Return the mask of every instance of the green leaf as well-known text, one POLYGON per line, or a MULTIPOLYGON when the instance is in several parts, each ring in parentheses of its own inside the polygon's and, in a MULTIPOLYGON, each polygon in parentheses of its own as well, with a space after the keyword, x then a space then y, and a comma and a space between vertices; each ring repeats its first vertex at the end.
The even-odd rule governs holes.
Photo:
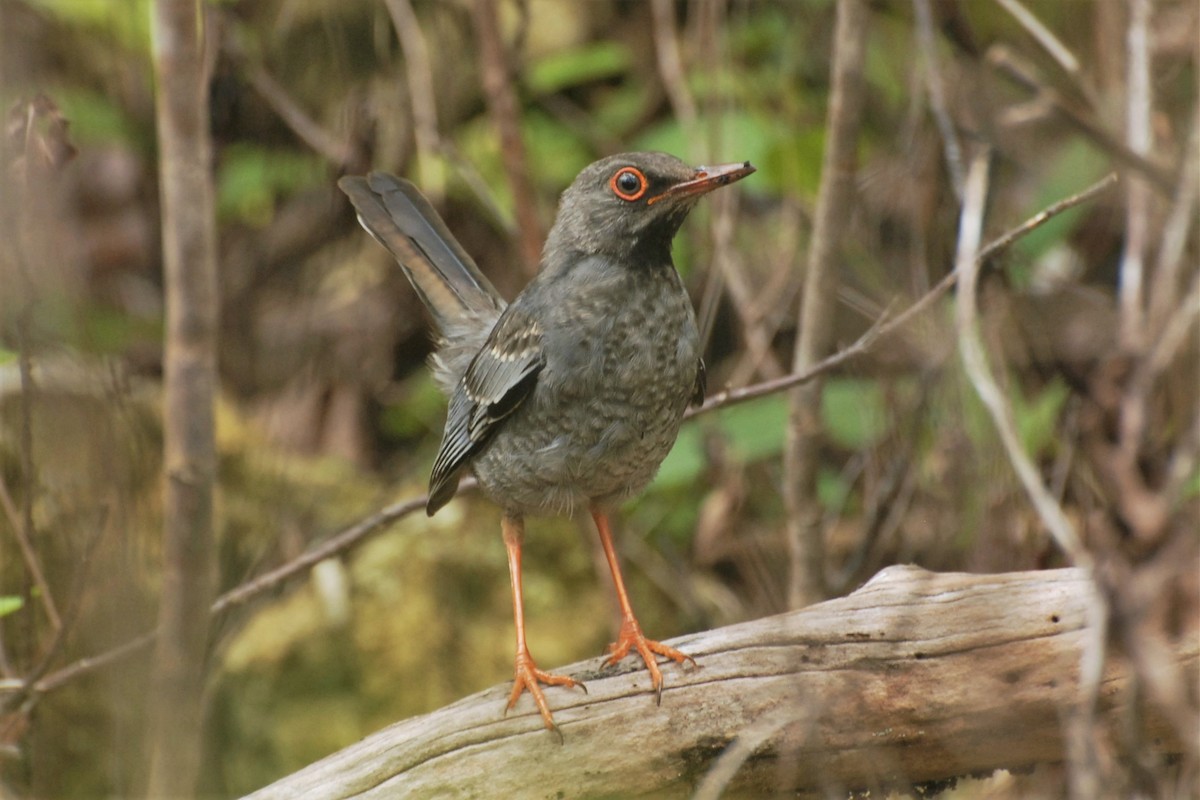
POLYGON ((565 49, 545 56, 531 65, 525 77, 525 82, 529 89, 538 94, 549 94, 580 85, 616 77, 628 71, 632 60, 629 48, 624 44, 612 41, 602 41, 589 46, 565 49))
POLYGON ((1011 394, 1018 433, 1026 452, 1035 457, 1051 448, 1056 436, 1058 419, 1066 402, 1070 395, 1070 390, 1063 381, 1054 381, 1033 397, 1028 399, 1014 389, 1011 394))
POLYGON ((314 154, 275 149, 244 143, 229 147, 223 152, 217 175, 217 205, 219 215, 225 219, 235 219, 259 228, 271 222, 277 198, 315 184, 325 179, 325 170, 322 160, 314 154))
POLYGON ((873 445, 886 430, 886 418, 882 393, 877 381, 852 378, 840 378, 826 381, 822 394, 822 415, 829 437, 839 445, 852 450, 859 450, 873 445))
POLYGON ((653 484, 656 489, 676 488, 689 484, 699 476, 705 464, 702 431, 697 423, 692 422, 684 425, 673 447, 661 465, 653 484))
POLYGON ((755 462, 781 453, 789 413, 786 395, 780 394, 766 397, 754 402, 735 406, 718 413, 718 418, 722 431, 728 439, 732 455, 744 463, 755 462))
POLYGON ((5 595, 0 597, 0 618, 20 610, 24 605, 24 598, 16 595, 5 595))
MULTIPOLYGON (((1110 167, 1110 159, 1083 139, 1073 138, 1052 152, 1044 165, 1044 171, 1037 182, 1037 193, 1030 203, 1030 209, 1043 208, 1086 187, 1105 173, 1110 167)), ((1019 288, 1025 286, 1033 263, 1057 246, 1064 243, 1081 218, 1094 210, 1094 204, 1085 204, 1060 213, 1019 239, 1013 246, 1018 255, 1010 260, 1008 270, 1019 288)))

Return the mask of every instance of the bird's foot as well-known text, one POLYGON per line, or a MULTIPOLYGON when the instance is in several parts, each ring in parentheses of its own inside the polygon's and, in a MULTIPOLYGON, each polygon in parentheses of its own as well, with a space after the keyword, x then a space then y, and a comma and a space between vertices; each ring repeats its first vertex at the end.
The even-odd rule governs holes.
POLYGON ((617 641, 610 645, 608 649, 611 654, 605 663, 605 667, 615 665, 632 650, 636 650, 645 663, 651 678, 652 687, 656 693, 656 703, 661 704, 663 678, 655 655, 663 656, 681 664, 687 660, 695 665, 695 659, 680 651, 656 641, 648 639, 643 633, 637 620, 632 617, 626 617, 622 622, 617 641))
POLYGON ((515 705, 523 691, 528 691, 533 699, 540 713, 546 728, 554 733, 558 731, 540 684, 569 687, 578 687, 587 692, 586 686, 581 682, 567 676, 552 674, 541 670, 537 667, 528 650, 523 650, 516 655, 514 671, 514 684, 505 711, 506 715, 515 705))

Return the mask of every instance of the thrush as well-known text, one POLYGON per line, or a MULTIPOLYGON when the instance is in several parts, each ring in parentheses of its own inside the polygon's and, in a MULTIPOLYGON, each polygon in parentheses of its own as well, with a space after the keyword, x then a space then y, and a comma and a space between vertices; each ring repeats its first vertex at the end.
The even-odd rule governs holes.
POLYGON ((547 728, 557 730, 541 685, 582 686, 576 679, 539 670, 526 643, 522 594, 521 553, 525 515, 568 515, 585 508, 591 512, 610 568, 621 613, 620 629, 605 665, 614 665, 633 650, 643 659, 660 703, 663 679, 656 656, 682 663, 691 657, 645 636, 633 612, 612 541, 609 516, 616 505, 647 487, 675 440, 687 405, 704 399, 705 373, 694 311, 671 256, 671 241, 700 196, 755 172, 749 162, 694 168, 664 153, 627 153, 608 157, 587 166, 564 192, 535 277, 511 303, 505 302, 412 183, 385 173, 343 177, 338 184, 354 204, 360 224, 395 257, 432 316, 439 337, 431 365, 436 380, 449 399, 447 422, 431 475, 427 511, 431 516, 454 496, 463 470, 473 471, 483 492, 502 509, 502 530, 510 573, 516 634, 514 684, 505 710, 512 709, 523 692, 529 691, 547 728))

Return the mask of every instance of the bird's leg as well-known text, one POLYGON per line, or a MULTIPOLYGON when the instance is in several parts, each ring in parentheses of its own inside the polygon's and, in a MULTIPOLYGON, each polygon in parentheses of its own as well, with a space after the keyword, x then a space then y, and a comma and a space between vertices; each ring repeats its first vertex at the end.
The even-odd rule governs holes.
POLYGON ((609 648, 611 654, 604 665, 608 666, 615 665, 633 649, 641 656, 650 674, 652 686, 657 696, 657 702, 661 703, 663 678, 654 654, 663 656, 680 663, 690 661, 695 665, 695 660, 690 656, 675 649, 648 638, 644 635, 631 607, 611 537, 608 517, 605 512, 593 509, 592 514, 612 575, 621 613, 621 625, 617 640, 609 648))
POLYGON ((521 551, 524 526, 522 516, 510 516, 506 514, 502 520, 502 532, 507 554, 511 583, 516 636, 516 648, 514 678, 514 685, 505 710, 505 714, 514 707, 522 692, 527 690, 532 697, 548 730, 557 731, 549 707, 539 684, 556 685, 570 687, 578 686, 586 691, 582 683, 566 676, 556 675, 538 669, 527 647, 524 622, 521 568, 521 551))

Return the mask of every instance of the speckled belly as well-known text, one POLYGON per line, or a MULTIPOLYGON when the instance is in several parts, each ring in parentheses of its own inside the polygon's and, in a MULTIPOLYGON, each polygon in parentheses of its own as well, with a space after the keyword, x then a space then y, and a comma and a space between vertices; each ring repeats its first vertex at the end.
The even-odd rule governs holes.
POLYGON ((487 495, 511 513, 566 514, 590 505, 609 506, 643 490, 675 442, 683 414, 694 391, 699 355, 698 336, 689 300, 676 281, 669 291, 635 300, 601 319, 603 324, 571 331, 576 341, 587 344, 587 353, 573 355, 563 347, 556 349, 532 394, 473 460, 472 467, 487 495), (579 360, 586 360, 587 369, 579 369, 579 360))

